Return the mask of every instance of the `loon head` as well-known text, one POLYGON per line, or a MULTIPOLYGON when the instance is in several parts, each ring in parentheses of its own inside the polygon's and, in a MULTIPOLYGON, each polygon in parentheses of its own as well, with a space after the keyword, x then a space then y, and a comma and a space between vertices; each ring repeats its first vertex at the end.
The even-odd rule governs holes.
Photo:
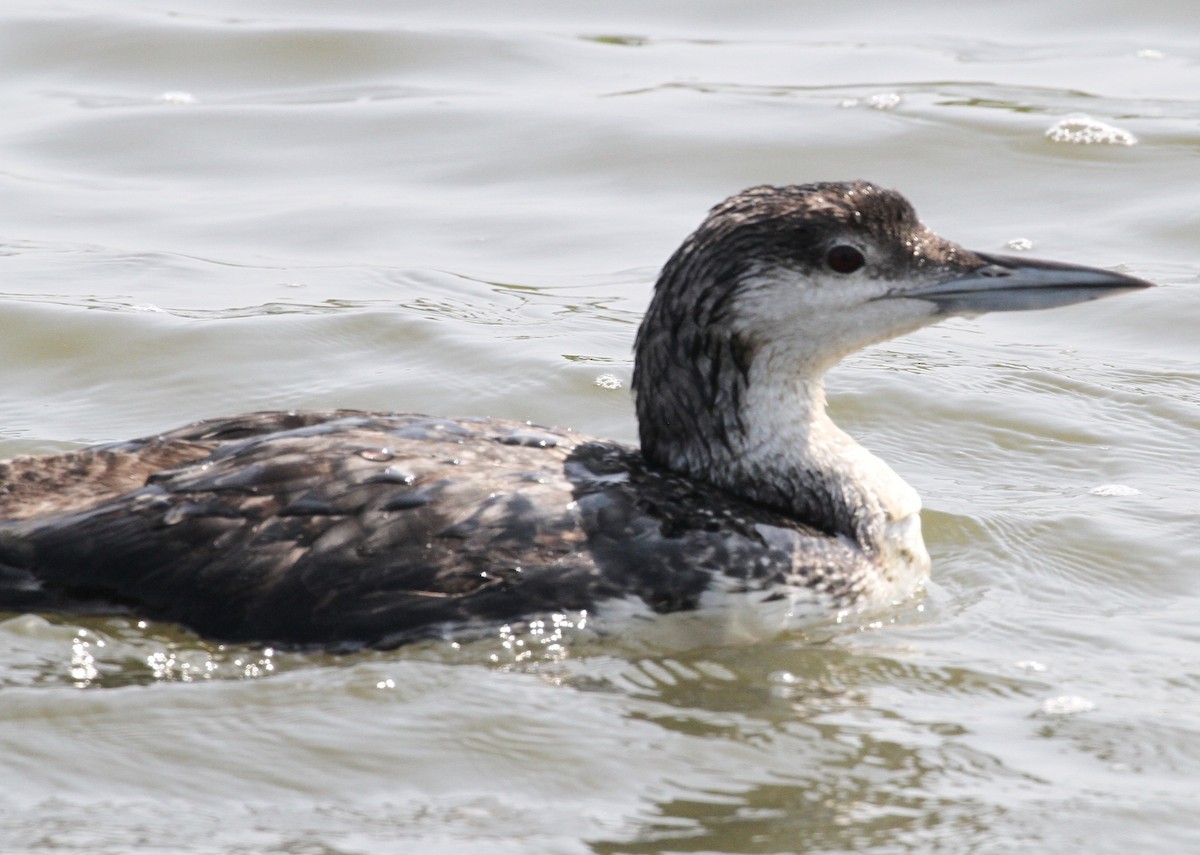
MULTIPOLYGON (((829 472, 826 460, 844 460, 843 437, 825 418, 822 378, 826 370, 849 353, 954 315, 1060 306, 1149 286, 1142 280, 1105 270, 973 252, 942 238, 921 224, 911 204, 899 193, 865 182, 753 187, 718 204, 665 265, 637 339, 634 385, 643 453, 652 462, 721 486, 732 487, 794 512, 812 514, 816 505, 839 506, 824 516, 853 516, 860 498, 844 482, 862 473, 829 472)), ((855 527, 844 519, 829 526, 838 530, 855 527)))

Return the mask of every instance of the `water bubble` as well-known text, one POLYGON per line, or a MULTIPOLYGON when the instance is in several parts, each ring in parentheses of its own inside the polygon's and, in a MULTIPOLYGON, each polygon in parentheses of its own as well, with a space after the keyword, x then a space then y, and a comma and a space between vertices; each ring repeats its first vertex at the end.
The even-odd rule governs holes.
POLYGON ((869 97, 866 101, 866 105, 872 109, 881 110, 891 110, 898 106, 901 102, 901 96, 897 93, 879 93, 869 97))
POLYGON ((394 459, 394 454, 390 448, 364 448, 354 452, 361 458, 374 462, 387 462, 394 459))
POLYGON ((176 105, 192 105, 198 103, 198 99, 190 93, 182 91, 166 91, 156 96, 154 100, 161 103, 176 105))
POLYGON ((1101 121, 1085 116, 1079 116, 1061 120, 1046 131, 1046 137, 1055 142, 1086 145, 1099 144, 1133 146, 1137 141, 1133 134, 1101 121))
POLYGON ((1123 497, 1140 495, 1141 491, 1131 486, 1119 484, 1104 484, 1093 488, 1088 492, 1092 495, 1110 497, 1123 497))
POLYGON ((1095 703, 1085 698, 1077 696, 1060 696, 1043 701, 1040 710, 1043 715, 1058 716, 1072 715, 1090 711, 1095 709, 1095 703))

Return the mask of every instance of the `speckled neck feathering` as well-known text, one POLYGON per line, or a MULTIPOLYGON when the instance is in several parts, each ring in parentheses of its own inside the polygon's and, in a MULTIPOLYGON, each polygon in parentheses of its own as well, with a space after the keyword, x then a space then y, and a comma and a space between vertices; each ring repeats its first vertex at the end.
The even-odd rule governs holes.
POLYGON ((826 533, 851 538, 890 573, 911 579, 927 573, 928 560, 920 534, 918 497, 892 470, 845 435, 826 416, 822 374, 847 353, 922 325, 934 317, 936 306, 924 303, 870 305, 870 298, 885 296, 901 284, 914 284, 984 268, 984 259, 934 235, 919 222, 910 204, 899 194, 861 183, 751 189, 720 203, 666 264, 637 340, 634 381, 643 455, 651 462, 727 489, 802 519, 826 533), (864 299, 845 275, 830 269, 829 256, 835 249, 871 260, 866 276, 878 291, 864 299))
POLYGON ((145 439, 0 463, 0 610, 122 612, 178 622, 217 639, 344 649, 477 633, 505 623, 582 610, 597 616, 709 609, 773 632, 814 614, 876 606, 909 595, 929 572, 916 493, 889 468, 839 429, 827 417, 822 379, 827 369, 850 352, 954 314, 1053 307, 1146 287, 1143 281, 1104 270, 973 253, 933 235, 899 194, 863 182, 752 188, 721 203, 668 261, 637 337, 634 381, 642 451, 568 432, 507 422, 344 411, 265 413, 208 421, 145 439))

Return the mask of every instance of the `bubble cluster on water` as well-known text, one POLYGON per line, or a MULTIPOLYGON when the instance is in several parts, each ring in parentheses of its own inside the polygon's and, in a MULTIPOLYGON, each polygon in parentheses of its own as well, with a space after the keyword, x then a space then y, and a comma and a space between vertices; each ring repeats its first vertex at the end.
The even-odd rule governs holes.
POLYGON ((98 638, 89 640, 87 630, 81 628, 72 641, 72 653, 68 671, 77 686, 83 687, 88 685, 99 676, 99 671, 96 666, 96 659, 91 649, 105 647, 105 640, 98 638))
POLYGON ((1092 495, 1110 497, 1124 497, 1140 495, 1141 491, 1134 487, 1120 484, 1103 484, 1093 488, 1088 492, 1092 495))
POLYGON ((847 98, 839 102, 839 106, 846 108, 865 106, 871 109, 886 111, 894 109, 899 106, 902 101, 901 94, 894 92, 885 92, 871 95, 865 98, 847 98))
POLYGON ((586 629, 589 612, 581 610, 570 615, 556 612, 547 619, 535 619, 522 624, 502 626, 497 633, 502 651, 490 654, 490 661, 499 665, 532 663, 538 661, 557 662, 569 657, 567 632, 586 629))
POLYGON ((1110 124, 1085 116, 1077 116, 1064 119, 1057 122, 1046 131, 1046 137, 1052 141, 1071 144, 1092 145, 1096 144, 1132 146, 1137 143, 1136 137, 1131 133, 1110 124))
POLYGON ((1052 716, 1061 716, 1072 715, 1090 711, 1095 709, 1095 703, 1085 698, 1077 696, 1061 696, 1047 699, 1041 704, 1040 711, 1043 715, 1052 716))
POLYGON ((146 656, 146 662, 154 679, 159 681, 188 682, 221 678, 256 678, 268 675, 275 670, 273 648, 267 648, 255 655, 240 655, 228 660, 223 660, 204 650, 158 650, 146 656))

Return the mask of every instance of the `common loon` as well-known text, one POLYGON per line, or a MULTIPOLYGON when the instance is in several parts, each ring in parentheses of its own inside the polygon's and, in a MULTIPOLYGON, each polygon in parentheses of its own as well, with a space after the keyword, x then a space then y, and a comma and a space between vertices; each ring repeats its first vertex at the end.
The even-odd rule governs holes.
POLYGON ((599 611, 622 601, 658 613, 697 609, 731 596, 780 616, 868 608, 909 596, 929 573, 916 493, 886 465, 835 426, 827 415, 822 375, 850 352, 954 315, 1054 307, 1147 287, 1147 281, 1099 269, 972 252, 932 234, 901 195, 865 182, 753 187, 720 203, 666 263, 637 336, 634 384, 641 450, 557 429, 489 419, 455 419, 353 411, 265 412, 201 422, 152 437, 0 463, 0 611, 122 612, 179 623, 216 640, 335 649, 394 646, 418 639, 453 637, 557 612, 599 611))

